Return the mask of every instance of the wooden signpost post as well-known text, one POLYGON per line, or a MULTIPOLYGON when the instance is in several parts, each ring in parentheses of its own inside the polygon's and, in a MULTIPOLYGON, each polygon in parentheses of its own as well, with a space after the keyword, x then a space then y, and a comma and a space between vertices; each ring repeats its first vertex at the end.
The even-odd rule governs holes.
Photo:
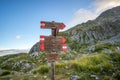
POLYGON ((41 22, 41 26, 40 27, 44 29, 44 28, 51 29, 52 29, 52 36, 40 36, 40 50, 43 51, 49 51, 52 53, 47 54, 47 59, 51 64, 51 80, 55 80, 54 75, 55 67, 54 66, 54 62, 57 60, 59 60, 60 56, 58 53, 55 52, 62 51, 66 51, 67 49, 67 45, 65 44, 66 40, 63 36, 57 36, 58 32, 59 34, 59 29, 64 29, 65 27, 64 23, 54 22, 49 22, 41 21, 40 24, 41 22))

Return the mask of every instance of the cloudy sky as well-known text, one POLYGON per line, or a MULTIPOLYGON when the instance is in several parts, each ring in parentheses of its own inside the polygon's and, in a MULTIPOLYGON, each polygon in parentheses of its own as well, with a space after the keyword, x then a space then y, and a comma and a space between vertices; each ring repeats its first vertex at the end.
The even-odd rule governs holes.
POLYGON ((35 43, 39 41, 39 36, 42 35, 48 35, 51 33, 50 30, 44 29, 40 29, 40 21, 49 21, 64 22, 66 25, 65 31, 66 30, 76 25, 86 21, 89 20, 95 19, 98 15, 104 11, 113 7, 118 6, 120 5, 120 0, 0 0, 0 50, 7 49, 27 49, 32 47, 35 43))

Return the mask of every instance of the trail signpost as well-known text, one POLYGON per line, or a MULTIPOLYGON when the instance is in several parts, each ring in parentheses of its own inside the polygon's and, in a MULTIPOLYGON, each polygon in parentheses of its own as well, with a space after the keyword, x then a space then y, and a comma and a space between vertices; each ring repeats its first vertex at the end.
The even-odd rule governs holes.
POLYGON ((47 55, 47 59, 51 64, 51 80, 55 80, 54 77, 54 69, 55 71, 54 67, 54 63, 57 59, 58 61, 60 57, 59 54, 58 54, 55 52, 62 51, 66 51, 67 49, 67 45, 65 44, 66 40, 63 36, 57 36, 58 32, 59 34, 59 29, 64 29, 65 27, 64 23, 54 22, 50 22, 42 21, 40 22, 41 24, 40 28, 45 29, 52 29, 52 36, 40 36, 40 50, 43 51, 47 51, 52 52, 47 55))
POLYGON ((49 51, 57 51, 55 52, 60 51, 66 51, 67 47, 66 49, 66 44, 65 43, 66 39, 64 37, 60 36, 40 36, 40 45, 41 43, 40 47, 41 51, 46 51, 44 50, 49 51))

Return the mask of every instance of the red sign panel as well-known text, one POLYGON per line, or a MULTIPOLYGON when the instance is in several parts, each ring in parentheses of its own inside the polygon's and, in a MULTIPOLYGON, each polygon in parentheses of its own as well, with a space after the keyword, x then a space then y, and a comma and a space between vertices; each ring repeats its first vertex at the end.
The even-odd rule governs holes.
POLYGON ((66 42, 66 38, 65 38, 61 36, 55 36, 57 37, 53 36, 40 36, 40 43, 47 43, 45 44, 49 43, 47 44, 53 43, 55 43, 58 44, 56 43, 61 44, 66 42))
POLYGON ((64 29, 65 28, 65 24, 63 23, 53 22, 49 22, 41 21, 40 24, 41 22, 41 26, 39 27, 44 28, 51 28, 49 29, 54 28, 64 29))
POLYGON ((66 41, 66 39, 64 37, 60 36, 55 36, 57 37, 53 36, 48 36, 50 37, 46 36, 40 36, 40 50, 42 51, 46 50, 47 51, 66 51, 67 49, 67 45, 63 43, 67 42, 66 41))

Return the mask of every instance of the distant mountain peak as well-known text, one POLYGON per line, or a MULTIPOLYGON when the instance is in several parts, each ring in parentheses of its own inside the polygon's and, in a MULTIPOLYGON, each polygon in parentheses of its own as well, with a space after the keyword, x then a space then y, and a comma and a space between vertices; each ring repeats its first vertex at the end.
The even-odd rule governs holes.
POLYGON ((105 11, 101 14, 97 17, 99 18, 110 17, 114 17, 112 16, 116 17, 120 17, 120 6, 116 6, 118 7, 115 7, 111 9, 109 9, 105 11))

